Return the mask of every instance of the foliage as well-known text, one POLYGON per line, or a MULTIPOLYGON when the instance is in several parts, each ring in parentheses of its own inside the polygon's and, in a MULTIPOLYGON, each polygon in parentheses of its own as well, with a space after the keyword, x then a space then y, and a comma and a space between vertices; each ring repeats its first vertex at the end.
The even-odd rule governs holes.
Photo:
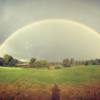
POLYGON ((66 67, 70 67, 71 66, 71 62, 69 58, 68 60, 67 58, 63 60, 63 66, 66 67))
POLYGON ((9 62, 13 60, 13 57, 9 55, 4 55, 4 63, 5 65, 9 65, 9 62))
POLYGON ((3 66, 4 64, 4 59, 2 58, 0 58, 0 66, 3 66))
POLYGON ((4 65, 7 66, 15 66, 18 61, 19 60, 14 59, 12 56, 8 55, 4 55, 4 59, 3 57, 4 61, 4 65))
POLYGON ((60 69, 64 67, 61 65, 55 65, 55 69, 60 69))
POLYGON ((35 61, 36 63, 36 58, 31 58, 30 61, 30 66, 34 66, 35 61))
POLYGON ((47 60, 42 60, 35 62, 33 66, 36 68, 44 68, 49 66, 49 64, 47 60))

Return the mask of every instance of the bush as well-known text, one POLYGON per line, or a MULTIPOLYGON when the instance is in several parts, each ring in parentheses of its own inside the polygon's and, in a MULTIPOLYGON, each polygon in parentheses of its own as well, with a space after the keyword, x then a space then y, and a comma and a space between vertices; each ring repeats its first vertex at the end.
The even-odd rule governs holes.
POLYGON ((60 65, 57 65, 56 64, 55 69, 60 69, 64 66, 60 65))
POLYGON ((35 62, 33 65, 33 67, 39 68, 48 67, 49 65, 47 60, 42 60, 35 62))

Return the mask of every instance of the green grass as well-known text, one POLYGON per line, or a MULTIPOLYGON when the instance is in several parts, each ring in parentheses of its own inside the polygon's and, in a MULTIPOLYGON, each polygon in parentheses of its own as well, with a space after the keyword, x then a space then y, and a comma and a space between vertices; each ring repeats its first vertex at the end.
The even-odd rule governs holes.
POLYGON ((14 68, 6 67, 0 67, 0 83, 13 83, 20 82, 32 84, 55 84, 53 83, 62 84, 66 84, 64 83, 71 84, 81 84, 90 82, 95 81, 100 81, 100 66, 77 66, 75 67, 67 68, 57 69, 51 70, 45 69, 41 69, 25 68, 16 68, 12 67, 14 68))

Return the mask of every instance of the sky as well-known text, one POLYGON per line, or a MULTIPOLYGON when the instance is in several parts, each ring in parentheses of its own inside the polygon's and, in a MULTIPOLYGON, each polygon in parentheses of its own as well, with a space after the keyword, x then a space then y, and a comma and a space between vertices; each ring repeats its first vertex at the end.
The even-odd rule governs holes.
POLYGON ((73 57, 76 59, 85 59, 100 58, 100 52, 99 54, 100 48, 100 39, 99 35, 100 31, 100 0, 0 0, 0 56, 2 56, 5 54, 9 54, 17 58, 21 59, 25 59, 33 57, 38 58, 42 58, 55 61, 60 60, 67 57, 69 58, 73 57))
POLYGON ((19 29, 25 26, 38 21, 46 19, 55 19, 53 18, 65 19, 75 21, 85 25, 93 29, 99 33, 100 33, 100 0, 0 0, 0 44, 1 44, 12 34, 19 29))
POLYGON ((31 24, 28 25, 13 33, 3 44, 0 48, 0 56, 4 56, 6 54, 12 55, 14 57, 18 59, 23 59, 28 60, 33 57, 37 59, 41 59, 43 60, 45 59, 49 61, 61 61, 65 58, 73 58, 79 60, 84 60, 100 58, 100 35, 92 29, 84 25, 73 21, 62 19, 48 19, 46 20, 38 21, 38 22, 31 24))

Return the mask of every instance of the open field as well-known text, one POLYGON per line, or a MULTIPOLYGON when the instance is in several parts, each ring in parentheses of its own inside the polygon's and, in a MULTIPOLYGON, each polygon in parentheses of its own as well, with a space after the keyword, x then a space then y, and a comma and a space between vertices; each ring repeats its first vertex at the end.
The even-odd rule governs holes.
POLYGON ((47 69, 41 69, 23 68, 18 68, 0 67, 0 98, 3 98, 1 100, 53 100, 51 99, 52 95, 52 90, 54 83, 57 83, 60 90, 60 100, 100 100, 100 66, 78 66, 76 67, 66 68, 49 70, 47 69))
POLYGON ((0 83, 12 83, 20 81, 23 82, 33 84, 37 83, 36 84, 40 83, 38 84, 55 84, 53 83, 62 84, 66 84, 64 83, 71 84, 81 84, 94 81, 100 81, 100 66, 80 66, 76 67, 67 68, 57 69, 50 70, 46 69, 41 69, 25 68, 16 68, 4 67, 0 67, 0 83))

